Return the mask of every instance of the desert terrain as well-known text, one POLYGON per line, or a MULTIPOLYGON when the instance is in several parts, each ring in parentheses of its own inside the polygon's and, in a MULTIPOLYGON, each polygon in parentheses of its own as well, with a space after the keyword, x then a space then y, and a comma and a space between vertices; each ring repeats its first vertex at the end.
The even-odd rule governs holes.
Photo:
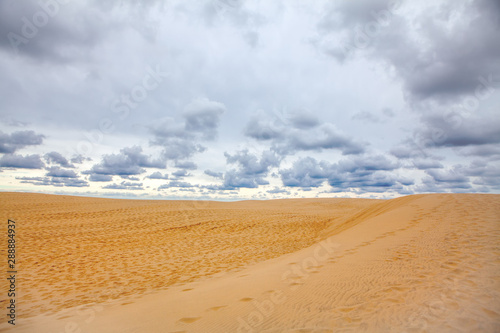
POLYGON ((500 195, 474 194, 428 194, 407 196, 389 200, 345 199, 295 199, 229 202, 195 201, 124 200, 23 193, 2 192, 0 196, 3 242, 0 251, 7 272, 7 219, 16 220, 17 267, 16 326, 8 325, 6 318, 8 281, 4 278, 0 284, 0 304, 3 310, 0 331, 15 332, 298 332, 500 332, 500 195))

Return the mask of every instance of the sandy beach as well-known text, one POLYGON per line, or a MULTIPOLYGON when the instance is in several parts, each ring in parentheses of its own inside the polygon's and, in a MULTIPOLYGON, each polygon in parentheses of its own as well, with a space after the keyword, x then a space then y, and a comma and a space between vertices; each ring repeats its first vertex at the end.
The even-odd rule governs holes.
MULTIPOLYGON (((17 262, 17 315, 15 328, 4 320, 0 324, 0 331, 31 332, 464 332, 500 332, 500 195, 470 194, 428 194, 407 196, 389 200, 345 199, 297 199, 227 202, 136 200, 107 199, 38 194, 2 192, 0 196, 2 221, 16 220, 17 262)), ((0 300, 5 319, 8 284, 4 278, 0 300)), ((7 257, 7 245, 1 247, 2 259, 7 257)), ((6 239, 8 225, 3 222, 2 233, 6 239)))

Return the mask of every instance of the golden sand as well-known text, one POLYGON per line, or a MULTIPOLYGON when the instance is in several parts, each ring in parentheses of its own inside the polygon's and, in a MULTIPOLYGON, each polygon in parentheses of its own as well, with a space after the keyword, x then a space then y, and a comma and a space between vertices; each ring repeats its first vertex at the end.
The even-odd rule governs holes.
MULTIPOLYGON (((17 193, 0 193, 0 213, 3 220, 14 219, 17 225, 18 315, 14 329, 3 320, 0 329, 22 332, 356 332, 413 332, 500 331, 500 195, 456 194, 415 195, 386 201, 357 199, 298 199, 265 201, 217 202, 122 200, 17 193)), ((1 308, 6 308, 6 293, 0 291, 1 308)), ((0 255, 6 259, 6 247, 1 247, 0 255)), ((7 291, 7 283, 2 281, 0 288, 7 291)))

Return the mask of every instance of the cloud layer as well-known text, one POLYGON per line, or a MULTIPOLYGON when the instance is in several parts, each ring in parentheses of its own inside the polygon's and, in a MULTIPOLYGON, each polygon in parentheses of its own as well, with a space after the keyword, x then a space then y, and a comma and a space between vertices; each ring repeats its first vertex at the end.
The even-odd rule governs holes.
POLYGON ((3 190, 39 191, 110 196, 132 192, 135 196, 169 198, 257 199, 310 196, 349 196, 382 197, 428 192, 481 192, 500 193, 500 123, 497 118, 500 101, 500 6, 497 0, 474 0, 457 3, 449 0, 415 2, 382 0, 336 1, 245 1, 205 0, 191 4, 181 0, 119 3, 92 0, 76 1, 0 1, 0 176, 3 190))

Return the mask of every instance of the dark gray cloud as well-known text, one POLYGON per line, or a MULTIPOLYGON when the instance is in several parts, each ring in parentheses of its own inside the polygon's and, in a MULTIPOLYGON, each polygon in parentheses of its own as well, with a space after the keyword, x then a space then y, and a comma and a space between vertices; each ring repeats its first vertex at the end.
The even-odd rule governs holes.
POLYGON ((162 169, 166 167, 166 162, 160 159, 155 159, 142 153, 142 148, 138 146, 134 146, 121 149, 119 154, 114 154, 104 155, 101 162, 93 166, 90 170, 83 172, 85 174, 113 175, 126 176, 142 174, 146 171, 144 168, 158 168, 162 169))
POLYGON ((15 177, 22 183, 27 183, 32 184, 36 186, 45 186, 66 187, 87 187, 90 185, 85 181, 75 177, 15 177))
POLYGON ((162 154, 167 160, 173 160, 189 158, 198 153, 203 153, 206 149, 206 147, 187 139, 175 138, 166 138, 162 136, 156 132, 156 138, 152 142, 153 145, 161 146, 164 147, 162 154))
POLYGON ((205 170, 204 172, 205 174, 215 178, 222 179, 223 177, 223 173, 221 172, 217 172, 210 170, 205 170))
POLYGON ((385 50, 384 54, 399 70, 406 83, 407 89, 418 98, 441 97, 454 97, 454 96, 474 93, 479 84, 478 77, 486 77, 491 74, 500 74, 500 44, 496 35, 500 27, 500 12, 497 0, 476 0, 459 7, 450 2, 440 7, 432 18, 428 13, 423 13, 418 18, 425 43, 423 48, 419 48, 415 45, 410 49, 418 51, 410 58, 405 60, 389 55, 395 50, 385 50))
POLYGON ((78 176, 74 170, 63 169, 57 166, 54 166, 47 168, 47 171, 46 176, 51 177, 74 178, 78 178, 78 176))
POLYGON ((467 181, 461 182, 453 182, 437 181, 431 177, 424 177, 421 184, 416 186, 415 189, 420 193, 435 193, 458 192, 475 192, 471 186, 467 181))
POLYGON ((333 164, 323 161, 319 162, 311 157, 300 159, 293 164, 292 168, 280 171, 281 178, 285 186, 292 187, 297 187, 309 189, 320 186, 326 181, 335 191, 339 192, 344 191, 353 192, 357 191, 361 193, 368 192, 372 192, 401 191, 405 190, 405 186, 413 185, 413 180, 396 175, 394 171, 400 167, 399 164, 391 161, 383 155, 376 155, 374 156, 357 156, 349 159, 345 159, 333 164))
POLYGON ((169 178, 168 174, 162 174, 161 172, 157 171, 147 176, 147 178, 152 179, 169 179, 169 178))
POLYGON ((23 183, 29 183, 38 186, 75 187, 85 187, 89 186, 88 182, 79 178, 81 177, 74 170, 68 169, 64 169, 58 166, 53 166, 46 168, 47 172, 45 177, 15 177, 23 183))
POLYGON ((31 131, 17 131, 10 134, 6 134, 0 131, 0 153, 9 154, 14 152, 27 146, 32 146, 41 145, 45 136, 40 134, 36 134, 34 131, 30 130, 31 131))
POLYGON ((330 172, 331 166, 324 162, 318 163, 314 158, 309 157, 298 160, 294 163, 292 168, 283 170, 280 171, 281 179, 284 185, 290 187, 318 187, 322 185, 328 177, 330 172))
POLYGON ((395 147, 390 150, 390 154, 398 158, 403 159, 407 159, 412 157, 415 156, 415 151, 413 148, 411 143, 407 141, 405 141, 405 142, 395 147))
POLYGON ((423 118, 423 126, 417 130, 415 136, 422 146, 431 147, 460 147, 491 144, 500 144, 500 118, 492 116, 483 118, 471 117, 468 119, 463 119, 458 122, 450 122, 447 117, 439 116, 429 116, 423 118))
POLYGON ((85 157, 81 155, 75 155, 77 156, 73 156, 70 161, 73 163, 80 164, 84 162, 85 161, 91 161, 93 160, 89 157, 85 157))
POLYGON ((315 128, 320 125, 320 121, 317 116, 307 110, 297 110, 294 112, 289 113, 291 114, 286 115, 289 122, 294 128, 301 129, 308 129, 315 128))
POLYGON ((96 182, 109 182, 113 180, 113 177, 110 175, 95 174, 91 174, 89 178, 89 181, 96 182))
POLYGON ((469 178, 467 177, 461 172, 455 168, 448 170, 427 170, 426 173, 432 177, 434 181, 439 183, 454 184, 467 184, 469 187, 469 178))
POLYGON ((172 177, 173 176, 178 179, 181 178, 185 177, 190 176, 186 169, 181 169, 172 173, 172 177))
MULTIPOLYGON (((60 153, 53 151, 44 155, 44 159, 45 159, 47 163, 52 163, 57 164, 62 167, 72 168, 76 167, 73 164, 69 163, 69 161, 63 156, 60 153)), ((78 159, 75 160, 78 161, 78 159)))
POLYGON ((469 165, 465 166, 460 164, 455 166, 452 170, 454 175, 460 175, 471 178, 471 183, 476 186, 481 186, 479 190, 488 192, 492 190, 496 190, 500 189, 500 164, 496 161, 492 162, 485 159, 476 159, 471 161, 469 165))
POLYGON ((412 138, 408 138, 404 140, 399 144, 390 150, 390 154, 400 159, 405 159, 428 160, 432 160, 441 161, 445 159, 444 157, 440 155, 434 150, 429 148, 421 139, 419 131, 415 131, 412 138))
POLYGON ((487 192, 500 189, 500 164, 496 162, 490 162, 484 159, 474 160, 468 165, 457 164, 449 168, 443 169, 426 170, 427 177, 423 178, 422 184, 415 188, 420 192, 487 192))
POLYGON ((196 133, 201 135, 201 139, 206 140, 213 140, 216 136, 220 117, 226 110, 224 104, 206 99, 198 99, 187 105, 183 115, 185 122, 185 130, 192 134, 196 133))
POLYGON ((392 149, 391 154, 399 158, 406 159, 413 159, 415 167, 419 169, 424 169, 431 168, 434 163, 438 168, 441 164, 436 161, 445 159, 440 153, 440 149, 448 148, 452 148, 456 154, 464 156, 486 156, 493 161, 499 157, 496 147, 500 142, 500 122, 494 115, 484 111, 478 111, 474 114, 466 117, 455 112, 436 110, 436 115, 425 115, 421 117, 421 125, 414 130, 412 137, 406 139, 400 144, 392 149))
POLYGON ((281 155, 292 155, 300 151, 315 151, 317 152, 334 149, 339 150, 345 155, 354 154, 359 154, 365 151, 361 143, 343 134, 331 123, 325 123, 321 124, 309 112, 297 112, 281 117, 267 117, 263 114, 258 114, 253 117, 245 127, 245 135, 260 141, 268 141, 271 145, 271 149, 281 155))
MULTIPOLYGON (((155 138, 151 141, 151 145, 163 147, 163 156, 168 160, 172 160, 176 161, 191 158, 194 154, 203 152, 207 149, 199 142, 215 139, 220 120, 220 116, 225 112, 225 106, 221 103, 202 98, 195 100, 186 106, 183 115, 183 121, 179 123, 171 119, 164 122, 160 125, 154 126, 150 129, 155 138)), ((186 162, 177 162, 180 163, 188 163, 186 162)))
POLYGON ((272 167, 278 167, 281 160, 279 156, 274 151, 264 151, 259 158, 256 154, 250 154, 248 150, 241 150, 232 155, 225 152, 226 160, 228 164, 235 164, 237 168, 225 172, 223 177, 224 179, 223 187, 226 189, 245 188, 256 188, 260 185, 267 185, 268 181, 265 179, 272 167))
POLYGON ((422 170, 433 169, 438 169, 443 168, 443 165, 438 161, 437 160, 417 158, 417 159, 412 160, 413 166, 418 169, 422 170))
POLYGON ((367 49, 374 46, 377 41, 377 37, 384 33, 394 18, 394 14, 399 6, 400 1, 378 0, 369 0, 353 1, 343 0, 345 1, 328 2, 326 3, 323 16, 317 26, 319 37, 313 38, 312 43, 322 51, 342 62, 351 57, 358 51, 367 49))
POLYGON ((307 133, 302 133, 299 131, 292 131, 292 135, 288 136, 288 142, 282 146, 278 145, 278 151, 283 152, 290 153, 298 151, 320 151, 330 149, 340 149, 344 155, 357 154, 364 152, 364 148, 362 144, 358 143, 351 139, 339 133, 337 129, 332 124, 324 124, 307 133))
POLYGON ((157 190, 169 189, 174 188, 191 188, 195 187, 195 186, 187 182, 175 180, 173 180, 166 184, 164 184, 159 186, 157 190))
POLYGON ((270 194, 281 194, 290 195, 291 193, 291 192, 286 190, 286 189, 278 187, 274 187, 273 189, 265 191, 270 194))
POLYGON ((195 170, 197 169, 197 165, 193 162, 189 161, 176 161, 174 165, 177 168, 189 170, 195 170))
POLYGON ((469 157, 481 157, 492 160, 500 160, 500 146, 496 144, 486 144, 484 145, 460 147, 462 148, 455 150, 459 155, 469 157))
POLYGON ((269 119, 263 118, 266 116, 259 114, 250 119, 245 129, 245 135, 261 141, 271 140, 281 138, 283 137, 283 126, 269 119))
POLYGON ((355 53, 364 52, 367 56, 384 60, 395 69, 403 80, 407 91, 417 100, 430 98, 449 99, 473 93, 479 84, 478 77, 486 77, 491 74, 496 75, 500 74, 500 45, 496 36, 500 25, 500 12, 497 0, 477 0, 458 5, 452 2, 444 2, 438 6, 424 5, 424 9, 415 13, 415 17, 411 20, 403 16, 403 12, 398 11, 400 1, 378 0, 380 1, 341 1, 329 4, 325 15, 318 27, 319 39, 314 42, 320 49, 341 61, 353 57, 355 53))
POLYGON ((338 167, 340 171, 345 172, 353 172, 362 173, 374 171, 392 171, 397 169, 401 166, 398 162, 394 162, 389 159, 383 155, 367 155, 363 156, 357 156, 350 159, 345 159, 338 162, 338 167))
POLYGON ((128 190, 143 190, 143 183, 133 182, 122 181, 120 184, 113 183, 102 187, 104 189, 109 189, 128 190))
POLYGON ((20 168, 29 169, 42 169, 45 165, 41 159, 39 155, 35 154, 29 155, 5 154, 0 159, 0 167, 20 168))
MULTIPOLYGON (((89 6, 90 2, 46 1, 27 0, 22 2, 14 1, 0 1, 0 49, 7 53, 25 56, 34 61, 46 61, 59 64, 77 61, 85 61, 92 56, 92 49, 119 29, 126 27, 126 23, 122 22, 112 14, 113 7, 107 8, 103 6, 89 6)), ((122 6, 122 10, 128 7, 122 6)))

